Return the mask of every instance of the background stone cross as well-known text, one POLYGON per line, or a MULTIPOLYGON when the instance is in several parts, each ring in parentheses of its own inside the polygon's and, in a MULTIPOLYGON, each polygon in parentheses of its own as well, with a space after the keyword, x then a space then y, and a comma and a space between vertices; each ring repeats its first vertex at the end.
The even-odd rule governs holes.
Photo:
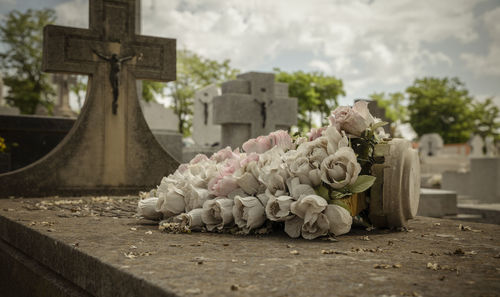
POLYGON ((228 145, 234 148, 239 147, 242 143, 251 138, 267 134, 278 129, 283 129, 287 130, 293 125, 297 123, 297 98, 288 98, 288 85, 283 83, 277 83, 274 78, 274 74, 268 73, 249 72, 237 76, 236 80, 230 81, 222 84, 222 95, 214 98, 214 123, 222 125, 222 131, 221 142, 224 147, 228 145))
POLYGON ((53 114, 56 116, 72 117, 77 114, 71 110, 69 100, 70 87, 75 84, 77 81, 75 76, 66 74, 54 74, 52 77, 52 82, 56 85, 57 89, 56 94, 57 101, 55 105, 53 114))
MULTIPOLYGON (((137 190, 149 188, 159 183, 161 177, 175 170, 178 164, 155 140, 145 121, 137 97, 136 79, 147 79, 163 81, 175 80, 176 51, 174 39, 159 38, 137 35, 140 31, 140 1, 128 0, 90 0, 89 4, 90 16, 89 29, 81 29, 49 25, 44 28, 43 71, 82 74, 89 75, 87 97, 79 118, 66 138, 50 153, 40 160, 20 171, 0 175, 0 183, 14 195, 21 193, 25 195, 27 184, 35 195, 40 196, 50 193, 60 194, 65 193, 75 194, 96 192, 113 193, 136 193, 137 190), (99 57, 96 53, 105 56, 134 57, 122 64, 118 75, 118 107, 116 116, 112 113, 113 89, 110 79, 111 63, 99 57)), ((0 185, 0 193, 4 187, 0 185)))

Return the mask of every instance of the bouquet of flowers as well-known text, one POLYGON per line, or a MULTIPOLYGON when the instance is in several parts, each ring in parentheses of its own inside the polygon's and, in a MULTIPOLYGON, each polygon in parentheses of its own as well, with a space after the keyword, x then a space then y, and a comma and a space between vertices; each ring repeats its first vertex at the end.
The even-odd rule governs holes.
POLYGON ((242 145, 242 151, 227 147, 208 157, 202 154, 196 156, 187 164, 181 164, 174 173, 163 178, 158 188, 144 194, 138 205, 138 215, 148 219, 165 220, 170 223, 177 224, 184 230, 195 230, 220 231, 237 228, 241 232, 247 234, 270 224, 282 227, 289 236, 311 239, 330 234, 337 236, 349 232, 353 221, 353 217, 367 219, 366 209, 370 201, 368 190, 374 183, 375 177, 371 175, 371 166, 377 161, 373 154, 375 145, 384 141, 385 135, 382 127, 385 123, 373 117, 368 111, 367 102, 357 101, 353 107, 341 106, 332 111, 329 126, 313 129, 305 136, 292 137, 285 131, 281 130, 249 140, 242 145))

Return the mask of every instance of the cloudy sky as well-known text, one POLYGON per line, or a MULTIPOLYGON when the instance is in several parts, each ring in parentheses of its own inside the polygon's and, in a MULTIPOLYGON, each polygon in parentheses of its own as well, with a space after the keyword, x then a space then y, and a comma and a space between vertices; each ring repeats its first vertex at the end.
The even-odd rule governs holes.
MULTIPOLYGON (((219 60, 230 59, 232 66, 243 71, 262 71, 269 72, 276 67, 289 71, 303 70, 308 71, 319 70, 342 79, 345 86, 346 96, 341 103, 351 103, 354 98, 365 97, 374 92, 386 92, 403 91, 416 77, 431 76, 458 76, 476 98, 495 97, 495 102, 500 106, 500 0, 494 0, 420 0, 349 1, 319 0, 249 0, 231 1, 209 0, 190 1, 174 0, 142 0, 142 33, 148 35, 176 38, 178 47, 184 47, 206 57, 219 60)), ((28 9, 53 8, 57 13, 57 24, 78 27, 88 27, 88 0, 42 0, 32 1, 0 0, 0 13, 2 17, 12 9, 24 10, 28 9)))

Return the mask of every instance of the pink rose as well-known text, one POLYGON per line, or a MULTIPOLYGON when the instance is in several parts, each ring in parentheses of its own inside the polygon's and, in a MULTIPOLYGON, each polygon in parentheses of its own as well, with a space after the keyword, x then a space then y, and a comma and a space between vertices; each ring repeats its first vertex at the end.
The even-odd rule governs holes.
POLYGON ((207 156, 203 154, 198 154, 188 163, 191 165, 193 165, 203 161, 209 160, 207 156))
POLYGON ((210 160, 217 161, 215 162, 220 163, 228 159, 239 159, 239 151, 237 147, 233 152, 229 146, 225 148, 220 150, 212 155, 210 158, 210 160))
POLYGON ((249 153, 253 152, 258 154, 263 153, 270 149, 273 145, 272 144, 271 139, 266 136, 258 136, 260 137, 250 139, 243 144, 242 147, 245 152, 249 153))
POLYGON ((278 146, 284 150, 288 150, 292 148, 293 147, 293 143, 291 138, 287 131, 283 130, 277 130, 277 131, 270 133, 267 137, 271 139, 272 146, 278 146))
POLYGON ((315 140, 317 138, 321 137, 323 132, 327 127, 321 127, 319 128, 312 128, 310 132, 307 133, 308 140, 311 141, 315 140))
POLYGON ((278 130, 273 132, 266 136, 260 136, 256 138, 249 140, 242 145, 243 150, 248 153, 254 152, 255 153, 261 154, 269 150, 275 146, 277 146, 285 150, 291 149, 293 147, 293 143, 291 138, 287 131, 283 130, 278 130))
POLYGON ((332 111, 331 115, 329 118, 331 125, 336 127, 339 131, 343 130, 346 132, 356 136, 360 136, 373 122, 374 120, 368 110, 366 101, 358 101, 352 108, 347 106, 341 106, 332 111))

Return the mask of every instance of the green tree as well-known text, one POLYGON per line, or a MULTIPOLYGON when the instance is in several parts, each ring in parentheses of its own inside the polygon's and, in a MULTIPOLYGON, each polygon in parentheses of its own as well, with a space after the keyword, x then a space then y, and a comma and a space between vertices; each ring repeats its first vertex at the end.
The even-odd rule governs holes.
POLYGON ((190 135, 190 129, 192 124, 191 120, 193 112, 192 108, 195 91, 205 86, 212 84, 219 84, 230 79, 234 79, 239 71, 230 67, 230 60, 226 60, 219 62, 202 57, 188 50, 184 49, 177 51, 177 77, 176 81, 167 84, 167 94, 173 98, 173 107, 174 113, 178 116, 179 122, 178 131, 185 136, 190 135))
POLYGON ((473 104, 474 124, 474 129, 472 133, 480 135, 484 139, 488 136, 493 136, 496 141, 500 140, 500 111, 499 107, 495 105, 491 98, 487 98, 484 102, 477 102, 473 104))
POLYGON ((392 93, 388 93, 387 95, 383 92, 379 93, 374 93, 368 96, 370 99, 376 101, 378 106, 385 109, 385 116, 389 119, 394 122, 402 123, 408 121, 408 110, 405 104, 406 99, 404 94, 400 92, 392 93))
POLYGON ((320 114, 322 125, 326 125, 327 117, 331 110, 338 105, 338 98, 340 95, 345 96, 342 80, 336 78, 332 76, 327 76, 320 72, 315 72, 307 73, 302 71, 298 71, 291 73, 286 72, 279 69, 274 69, 277 81, 287 83, 289 87, 289 96, 298 98, 298 127, 301 132, 309 131, 313 126, 313 114, 320 114))
POLYGON ((420 79, 416 79, 412 86, 408 87, 406 91, 409 97, 409 121, 416 133, 420 136, 426 133, 436 133, 440 134, 445 143, 459 143, 466 142, 474 131, 475 117, 473 110, 473 99, 464 85, 458 78, 441 78, 428 77, 420 79))
POLYGON ((0 41, 4 43, 7 48, 4 52, 0 53, 0 67, 4 75, 4 84, 10 88, 6 98, 8 105, 17 106, 23 114, 34 114, 39 103, 51 111, 52 109, 52 104, 50 97, 54 92, 48 79, 48 75, 41 71, 42 59, 42 45, 43 27, 55 21, 55 11, 46 9, 43 10, 27 10, 24 14, 16 10, 10 12, 0 24, 0 41))

